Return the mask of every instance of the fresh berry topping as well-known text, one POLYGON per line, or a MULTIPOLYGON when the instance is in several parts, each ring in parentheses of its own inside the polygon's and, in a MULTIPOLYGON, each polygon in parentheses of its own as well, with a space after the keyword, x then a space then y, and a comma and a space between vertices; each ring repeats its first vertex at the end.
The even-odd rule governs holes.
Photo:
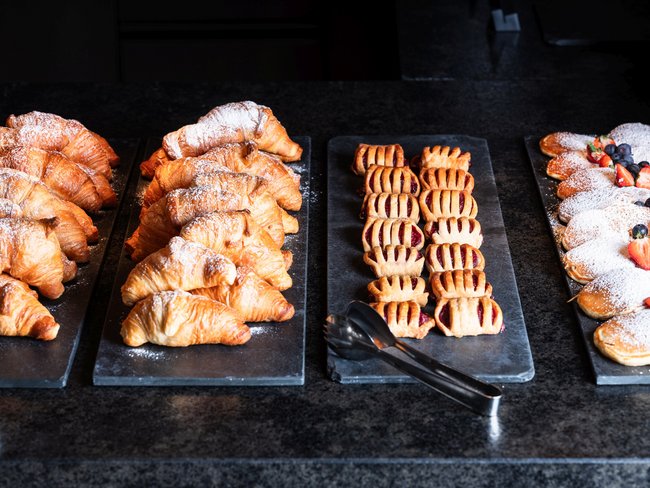
POLYGON ((636 186, 640 188, 650 189, 650 166, 645 168, 641 169, 636 179, 636 186))
POLYGON ((607 144, 609 145, 605 146, 604 151, 606 154, 610 156, 615 153, 617 148, 615 144, 607 144))
POLYGON ((633 227, 632 232, 632 237, 635 239, 641 239, 647 236, 648 234, 648 229, 646 225, 642 224, 638 224, 633 227))
POLYGON ((641 169, 638 164, 630 163, 632 164, 628 164, 626 168, 635 178, 635 180, 641 169))
POLYGON ((650 163, 647 161, 642 161, 638 163, 641 168, 647 167, 650 166, 650 163))
POLYGON ((650 297, 649 297, 644 300, 644 305, 648 308, 650 308, 650 297))
POLYGON ((645 206, 645 203, 642 201, 635 201, 634 204, 638 206, 645 206))
POLYGON ((610 156, 606 154, 604 154, 598 161, 598 165, 601 167, 609 167, 613 168, 614 164, 610 156))
POLYGON ((610 156, 612 160, 616 163, 620 162, 623 158, 623 156, 619 153, 615 153, 610 156))
POLYGON ((646 200, 644 204, 646 207, 650 207, 650 198, 646 199, 646 200))
POLYGON ((611 145, 616 145, 615 141, 610 137, 605 135, 602 135, 597 138, 594 142, 599 148, 604 149, 606 146, 611 145))
POLYGON ((632 153, 632 149, 630 145, 626 143, 624 143, 617 146, 617 152, 618 152, 625 156, 633 154, 632 153))
POLYGON ((650 270, 650 238, 646 237, 632 240, 628 245, 628 253, 631 259, 641 268, 646 270, 650 270))
POLYGON ((616 172, 615 179, 616 185, 620 187, 633 186, 635 185, 635 180, 632 174, 624 167, 620 164, 616 164, 615 167, 616 172))

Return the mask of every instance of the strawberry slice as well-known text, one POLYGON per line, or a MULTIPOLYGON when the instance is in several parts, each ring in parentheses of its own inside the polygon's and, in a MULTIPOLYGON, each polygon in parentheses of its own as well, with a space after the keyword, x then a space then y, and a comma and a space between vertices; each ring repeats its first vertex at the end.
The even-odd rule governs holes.
POLYGON ((650 270, 650 240, 647 236, 639 239, 633 239, 628 245, 628 253, 630 257, 636 264, 639 267, 646 270, 650 270))
POLYGON ((644 167, 640 171, 636 181, 636 186, 641 188, 650 189, 650 167, 644 167))
POLYGON ((622 165, 617 163, 615 166, 615 172, 616 170, 615 179, 616 185, 620 187, 633 186, 635 185, 635 180, 632 174, 622 165))
POLYGON ((612 167, 615 165, 614 164, 610 156, 604 153, 603 154, 598 161, 598 165, 601 167, 612 167))
POLYGON ((650 297, 649 297, 644 300, 644 305, 648 308, 650 308, 650 297))

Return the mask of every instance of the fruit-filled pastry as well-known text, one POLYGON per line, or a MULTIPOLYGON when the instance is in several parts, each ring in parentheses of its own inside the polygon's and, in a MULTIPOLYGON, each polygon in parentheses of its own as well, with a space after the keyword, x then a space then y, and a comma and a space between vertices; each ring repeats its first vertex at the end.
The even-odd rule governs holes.
POLYGON ((485 273, 481 270, 475 269, 464 269, 431 274, 429 283, 432 294, 438 299, 464 298, 492 296, 492 286, 487 282, 485 273))
POLYGON ((376 246, 364 254, 363 259, 366 264, 369 265, 376 277, 380 278, 384 276, 419 276, 422 272, 425 260, 423 255, 415 248, 401 245, 389 245, 382 247, 376 246))
POLYGON ((415 173, 408 166, 402 167, 390 167, 371 165, 365 173, 364 193, 409 193, 416 196, 420 194, 420 183, 415 173))
POLYGON ((478 212, 478 205, 476 201, 469 192, 465 191, 451 190, 423 190, 418 198, 423 219, 427 222, 447 217, 466 217, 475 218, 478 212))
POLYGON ((412 247, 418 250, 424 246, 424 236, 421 229, 413 221, 406 219, 368 219, 363 229, 362 238, 363 249, 365 253, 369 251, 374 247, 382 247, 392 245, 403 245, 408 247, 412 247))
POLYGON ((620 204, 632 204, 643 205, 648 202, 647 206, 650 206, 650 190, 636 187, 613 187, 605 189, 578 193, 561 201, 558 207, 558 217, 561 222, 568 222, 576 215, 589 209, 606 208, 620 204))
POLYGON ((422 307, 426 306, 428 299, 428 294, 425 290, 426 284, 425 280, 421 276, 398 275, 391 275, 389 276, 383 276, 371 282, 367 287, 373 302, 400 302, 413 301, 417 303, 422 307))
POLYGON ((447 168, 437 168, 425 168, 420 171, 419 177, 423 190, 463 190, 472 193, 474 186, 474 178, 470 173, 461 169, 447 168))
POLYGON ((414 195, 406 193, 387 193, 369 193, 365 195, 360 216, 363 219, 378 218, 397 218, 410 220, 417 224, 420 218, 420 211, 417 199, 414 195))
POLYGON ((500 333, 503 328, 503 314, 498 304, 491 298, 485 296, 469 298, 442 298, 437 301, 434 316, 436 326, 447 336, 461 337, 500 333))
POLYGON ((576 296, 577 303, 586 315, 598 320, 605 320, 617 315, 628 314, 644 307, 644 300, 650 296, 650 271, 639 268, 623 268, 610 271, 599 276, 583 287, 576 296))
POLYGON ((578 151, 583 150, 593 141, 596 136, 594 135, 589 135, 577 134, 569 132, 555 132, 547 135, 540 140, 540 149, 546 156, 554 157, 566 151, 578 151))
POLYGON ((441 146, 438 145, 430 147, 424 147, 420 159, 420 168, 447 168, 460 169, 464 171, 468 171, 471 163, 471 154, 468 152, 462 152, 460 148, 456 147, 452 148, 448 146, 441 146))
POLYGON ((584 284, 594 279, 598 276, 620 268, 634 268, 634 263, 629 259, 628 248, 628 237, 620 238, 602 237, 587 242, 566 252, 562 258, 565 270, 572 279, 580 283, 584 284))
POLYGON ((565 180, 575 172, 586 169, 592 169, 596 167, 587 157, 587 153, 586 150, 574 150, 563 152, 554 157, 547 163, 546 170, 547 175, 558 180, 565 180))
POLYGON ((483 241, 483 237, 480 224, 476 219, 465 217, 449 217, 447 218, 441 218, 437 220, 427 222, 423 230, 426 237, 436 244, 451 243, 463 243, 471 245, 479 249, 483 241))
POLYGON ((594 343, 603 355, 621 364, 629 366, 642 366, 650 364, 650 335, 647 330, 650 323, 650 309, 645 308, 633 313, 617 316, 600 325, 594 333, 594 343))
POLYGON ((570 197, 578 193, 594 190, 602 191, 607 189, 614 188, 615 184, 615 171, 609 167, 599 168, 588 169, 576 171, 568 178, 560 183, 557 188, 557 194, 558 198, 563 199, 570 197))
POLYGON ((479 249, 467 244, 451 243, 453 244, 430 244, 425 251, 425 263, 429 273, 437 273, 445 271, 461 270, 466 269, 476 269, 483 270, 485 265, 485 260, 483 255, 479 249))
POLYGON ((398 302, 378 302, 370 304, 386 321, 392 333, 397 337, 413 338, 420 339, 424 338, 435 325, 434 320, 428 315, 422 312, 420 305, 414 301, 398 302))
POLYGON ((355 151, 354 159, 352 170, 355 174, 363 176, 370 165, 374 165, 392 167, 402 167, 406 165, 404 157, 404 152, 402 146, 398 144, 384 145, 379 145, 359 144, 355 151))

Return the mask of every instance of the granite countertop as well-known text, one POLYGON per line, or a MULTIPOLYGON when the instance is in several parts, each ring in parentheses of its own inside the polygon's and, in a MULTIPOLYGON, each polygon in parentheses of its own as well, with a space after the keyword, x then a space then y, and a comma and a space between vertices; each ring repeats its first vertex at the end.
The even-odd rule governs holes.
POLYGON ((559 130, 602 133, 624 121, 648 122, 649 96, 634 82, 621 77, 589 79, 451 80, 395 82, 322 82, 183 84, 0 84, 0 117, 37 109, 76 118, 107 138, 159 136, 197 118, 215 105, 247 98, 271 106, 290 134, 311 136, 313 149, 311 175, 306 370, 304 387, 93 387, 92 371, 115 268, 124 237, 126 218, 122 218, 115 229, 67 387, 59 390, 0 389, 0 486, 50 486, 54 484, 139 486, 150 485, 189 486, 208 484, 259 486, 386 486, 401 485, 478 486, 510 485, 525 478, 525 486, 629 486, 648 482, 650 463, 650 388, 646 386, 596 386, 572 309, 567 303, 568 293, 525 150, 523 136, 559 130), (487 139, 536 370, 532 382, 503 385, 505 395, 498 418, 480 418, 418 384, 353 386, 337 384, 327 379, 325 345, 320 328, 326 313, 326 143, 335 135, 384 134, 465 134, 487 139))

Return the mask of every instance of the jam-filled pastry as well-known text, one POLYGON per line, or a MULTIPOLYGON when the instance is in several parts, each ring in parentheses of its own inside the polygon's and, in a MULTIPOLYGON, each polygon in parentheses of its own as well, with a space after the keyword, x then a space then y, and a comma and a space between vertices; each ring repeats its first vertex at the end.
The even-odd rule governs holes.
POLYGON ((384 145, 379 145, 359 144, 355 151, 354 161, 352 167, 352 171, 358 175, 364 175, 370 165, 374 165, 392 167, 402 167, 406 165, 404 157, 404 152, 402 146, 398 144, 384 145))
POLYGON ((378 312, 386 321, 392 333, 397 337, 401 337, 421 339, 425 337, 428 333, 435 325, 435 321, 428 315, 421 311, 420 307, 415 301, 397 302, 384 302, 370 303, 370 306, 378 312))
POLYGON ((648 324, 650 324, 650 309, 645 308, 634 313, 616 316, 600 325, 594 333, 594 344, 602 354, 618 363, 629 366, 642 366, 650 364, 650 334, 648 334, 648 324))
POLYGON ((429 238, 434 244, 453 243, 463 243, 471 245, 479 249, 483 241, 483 237, 480 224, 476 219, 465 217, 449 217, 447 218, 441 218, 437 220, 427 222, 423 229, 425 237, 429 238))
POLYGON ((416 248, 400 245, 390 245, 383 247, 374 247, 369 251, 364 254, 363 259, 365 263, 369 265, 377 278, 396 275, 403 276, 419 276, 422 272, 425 260, 422 254, 416 248))
POLYGON ((478 212, 478 205, 476 201, 469 192, 465 191, 451 190, 423 190, 418 198, 423 219, 428 222, 446 217, 466 217, 475 218, 478 212))
POLYGON ((418 250, 424 246, 424 236, 421 229, 411 220, 403 219, 377 219, 367 219, 362 235, 362 242, 364 251, 366 252, 377 246, 382 247, 390 245, 403 245, 408 247, 412 247, 418 250))
POLYGON ((420 183, 415 173, 408 166, 402 167, 391 167, 372 165, 368 167, 365 176, 365 180, 364 189, 365 193, 380 193, 384 192, 391 193, 409 193, 417 196, 420 192, 420 183))
POLYGON ((634 262, 629 258, 628 251, 628 236, 624 237, 612 238, 611 236, 598 238, 585 243, 566 252, 562 258, 564 267, 569 277, 578 282, 583 284, 588 282, 603 274, 619 268, 626 268, 631 269, 635 267, 634 262))
POLYGON ((413 301, 417 303, 422 307, 426 306, 428 299, 428 292, 425 291, 426 283, 424 279, 418 276, 398 275, 392 275, 388 276, 383 276, 371 282, 367 287, 370 294, 375 302, 400 302, 413 301))
POLYGON ((436 299, 447 298, 464 298, 492 296, 492 286, 487 282, 485 273, 481 270, 475 269, 460 270, 448 271, 432 274, 429 281, 431 292, 436 299))
POLYGON ((472 193, 474 186, 474 179, 471 173, 461 169, 449 168, 423 168, 420 172, 419 177, 423 190, 442 190, 446 189, 451 190, 463 190, 472 193))
POLYGON ((617 315, 626 314, 636 311, 644 306, 644 300, 650 296, 650 272, 639 268, 623 268, 610 271, 599 276, 584 286, 576 296, 577 303, 585 314, 595 319, 605 320, 617 315))
POLYGON ((483 270, 485 265, 485 260, 480 250, 468 244, 463 244, 454 243, 450 244, 430 244, 425 251, 425 261, 427 269, 431 273, 436 273, 446 271, 469 269, 476 269, 483 270))
POLYGON ((547 175, 558 180, 565 180, 577 171, 585 169, 593 169, 597 167, 587 159, 587 154, 586 150, 576 150, 572 151, 566 151, 561 153, 554 157, 547 163, 546 170, 547 175))
POLYGON ((547 135, 540 140, 540 149, 546 156, 554 157, 565 151, 584 150, 588 144, 593 142, 595 135, 585 135, 568 132, 555 132, 547 135))
POLYGON ((434 312, 435 325, 447 336, 461 337, 488 334, 499 334, 503 328, 503 314, 498 304, 492 298, 485 297, 439 299, 434 312))
POLYGON ((448 146, 441 146, 438 145, 430 147, 424 147, 421 156, 420 168, 453 168, 468 171, 471 163, 471 153, 467 152, 462 152, 459 147, 452 148, 448 146))
POLYGON ((613 169, 605 167, 596 167, 577 171, 568 178, 560 183, 557 188, 557 194, 558 198, 563 199, 570 197, 578 193, 593 190, 601 190, 615 187, 615 173, 613 169))
POLYGON ((561 201, 558 207, 558 217, 561 222, 569 222, 576 215, 586 210, 598 208, 606 208, 623 203, 624 204, 633 204, 638 201, 645 202, 650 196, 650 190, 636 187, 618 187, 614 186, 607 189, 587 191, 578 193, 561 201))
POLYGON ((373 218, 395 218, 408 219, 418 224, 420 217, 420 211, 417 199, 414 195, 406 193, 370 193, 365 195, 360 216, 362 219, 373 218))

